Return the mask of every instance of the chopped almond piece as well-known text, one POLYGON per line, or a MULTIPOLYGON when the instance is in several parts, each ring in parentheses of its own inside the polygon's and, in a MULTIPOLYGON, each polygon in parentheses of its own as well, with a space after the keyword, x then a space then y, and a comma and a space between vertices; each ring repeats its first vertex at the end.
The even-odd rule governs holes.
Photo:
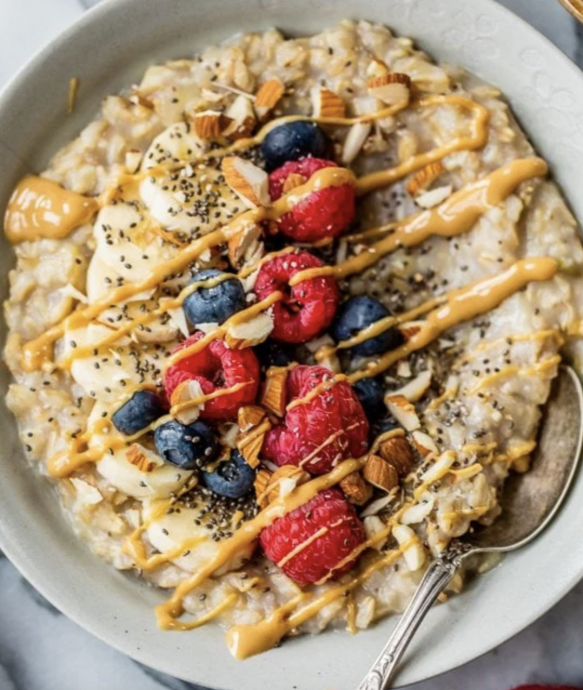
POLYGON ((401 334, 408 340, 409 340, 422 330, 424 323, 423 321, 415 321, 406 323, 399 327, 401 334))
POLYGON ((283 185, 282 190, 283 194, 287 194, 296 188, 306 183, 307 179, 303 175, 296 173, 291 173, 286 179, 283 185))
POLYGON ((369 501, 372 495, 372 489, 370 485, 366 483, 359 472, 354 472, 340 481, 339 485, 349 501, 359 506, 363 505, 369 501))
POLYGON ((255 208, 258 206, 268 206, 271 202, 268 187, 268 176, 266 172, 248 160, 234 156, 224 157, 222 164, 222 170, 227 184, 243 201, 250 208, 255 208))
POLYGON ((265 120, 274 109, 284 94, 285 90, 285 86, 278 78, 273 78, 263 83, 257 92, 254 107, 257 114, 260 120, 265 120))
POLYGON ((329 89, 321 88, 312 91, 313 111, 314 118, 344 118, 346 113, 345 104, 341 97, 329 89))
POLYGON ((247 405, 238 409, 238 425, 242 433, 249 431, 252 428, 257 426, 266 418, 266 412, 260 406, 254 405, 247 405))
POLYGON ((342 162, 346 165, 350 164, 358 156, 372 129, 372 125, 367 122, 358 122, 351 127, 347 135, 343 145, 342 158, 342 162))
POLYGON ((388 395, 385 400, 390 413, 407 431, 413 431, 420 428, 421 424, 414 407, 404 396, 396 395, 388 395))
POLYGON ((444 202, 447 198, 451 196, 453 189, 452 185, 447 185, 432 189, 417 196, 415 200, 417 204, 423 208, 432 208, 444 202))
POLYGON ((273 317, 268 313, 264 312, 256 315, 252 318, 241 323, 232 324, 228 326, 225 336, 225 341, 228 347, 232 349, 243 349, 258 345, 266 340, 273 329, 274 325, 273 317))
POLYGON ((209 110, 194 114, 193 121, 194 129, 198 137, 204 140, 214 140, 220 137, 231 121, 229 117, 220 112, 209 110))
POLYGON ((411 196, 415 197, 421 192, 427 190, 433 181, 446 172, 446 170, 441 161, 436 161, 429 164, 416 173, 408 182, 406 186, 406 190, 411 196))
POLYGON ((267 488, 273 473, 263 467, 257 473, 254 483, 255 492, 258 503, 261 509, 268 503, 267 498, 267 488))
POLYGON ((382 75, 370 78, 367 83, 368 88, 370 95, 389 106, 403 104, 408 102, 410 97, 411 80, 408 75, 400 73, 389 73, 382 75))
POLYGON ((294 465, 284 465, 274 472, 270 479, 267 489, 268 494, 267 498, 270 503, 289 494, 298 486, 305 483, 310 480, 310 475, 299 467, 294 465))
POLYGON ((419 453, 424 457, 426 457, 432 453, 437 453, 438 451, 437 445, 429 435, 419 431, 413 431, 412 434, 413 444, 419 453))
POLYGON ((260 259, 264 251, 264 245, 261 241, 262 233, 261 227, 257 225, 245 225, 243 229, 229 237, 228 242, 228 254, 230 262, 234 267, 239 268, 247 263, 251 264, 260 259))
POLYGON ((233 102, 226 111, 225 115, 231 119, 230 123, 223 133, 225 137, 235 141, 239 139, 251 137, 255 128, 257 121, 251 100, 247 97, 240 95, 233 102))
POLYGON ((286 384, 288 373, 287 367, 270 367, 267 372, 261 398, 261 405, 280 418, 285 414, 286 404, 286 384))
POLYGON ((395 468, 399 476, 402 477, 408 474, 412 467, 414 460, 412 449, 405 437, 401 436, 396 436, 388 439, 380 444, 378 452, 381 457, 395 468))
POLYGON ((399 476, 397 470, 380 456, 371 454, 367 459, 363 471, 364 478, 372 485, 384 491, 389 492, 399 484, 399 476))
POLYGON ((429 369, 422 372, 404 386, 401 388, 391 393, 391 395, 399 395, 404 397, 411 402, 415 402, 421 399, 428 390, 431 384, 432 377, 432 373, 429 369))
POLYGON ((157 466, 155 462, 147 458, 143 451, 143 447, 135 443, 130 446, 126 452, 126 456, 129 462, 143 472, 148 473, 153 471, 157 466))
POLYGON ((248 464, 253 468, 259 466, 259 458, 265 435, 271 428, 271 424, 267 418, 263 422, 243 433, 241 433, 237 440, 237 448, 248 464))

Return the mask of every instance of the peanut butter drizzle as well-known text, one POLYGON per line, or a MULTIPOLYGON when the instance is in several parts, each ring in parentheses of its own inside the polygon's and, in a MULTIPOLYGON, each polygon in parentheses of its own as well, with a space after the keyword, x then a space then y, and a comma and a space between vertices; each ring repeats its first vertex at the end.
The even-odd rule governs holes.
POLYGON ((92 304, 74 312, 60 323, 52 327, 42 335, 24 345, 21 365, 25 371, 33 371, 40 368, 52 358, 52 347, 54 342, 65 334, 66 330, 85 327, 113 304, 118 304, 126 301, 133 296, 156 287, 167 276, 182 270, 204 251, 224 241, 225 237, 220 228, 193 242, 188 248, 172 259, 161 264, 152 271, 148 277, 141 281, 125 285, 115 289, 92 304))
POLYGON ((276 519, 285 515, 306 503, 322 491, 335 485, 349 474, 360 469, 364 464, 366 457, 358 459, 349 459, 342 462, 328 474, 315 478, 293 490, 290 494, 273 502, 253 519, 243 523, 234 535, 221 543, 216 553, 208 563, 179 584, 168 601, 156 607, 156 613, 159 626, 163 629, 175 628, 176 620, 183 612, 183 599, 189 592, 200 584, 226 563, 241 549, 257 539, 262 529, 270 524, 276 519))
POLYGON ((367 579, 375 572, 383 567, 391 565, 401 557, 402 549, 397 549, 376 560, 348 583, 336 586, 311 600, 304 606, 298 610, 294 611, 299 602, 291 602, 277 609, 263 621, 254 625, 234 625, 227 631, 226 640, 228 648, 236 659, 242 660, 272 648, 286 635, 312 617, 328 604, 350 592, 367 579))
POLYGON ((540 257, 521 260, 499 275, 449 293, 446 303, 441 307, 430 312, 420 330, 400 347, 384 355, 364 369, 353 373, 348 379, 353 383, 366 377, 373 377, 384 371, 397 361, 415 351, 427 346, 448 329, 490 311, 530 282, 551 280, 558 269, 558 261, 547 257, 540 257))
POLYGON ((267 310, 275 303, 283 299, 284 294, 276 290, 263 300, 254 304, 246 309, 236 313, 215 330, 207 334, 202 338, 194 343, 173 353, 168 359, 165 364, 164 371, 184 358, 190 357, 201 351, 211 342, 227 334, 229 327, 244 323, 249 319, 267 310))
POLYGON ((211 611, 192 621, 172 621, 169 629, 176 630, 187 631, 195 629, 204 625, 215 618, 221 613, 237 602, 238 596, 235 592, 229 595, 211 611))
POLYGON ((275 220, 288 211, 306 195, 325 187, 354 183, 355 177, 349 170, 342 168, 326 168, 315 173, 306 184, 296 188, 275 202, 272 206, 249 210, 231 221, 221 229, 216 230, 197 240, 172 259, 162 263, 153 270, 148 277, 141 281, 125 285, 115 289, 84 309, 78 310, 37 338, 24 346, 22 364, 24 371, 33 371, 50 361, 52 354, 52 344, 69 329, 80 328, 87 325, 113 304, 124 302, 133 296, 156 287, 167 276, 182 270, 206 250, 224 242, 244 229, 249 224, 254 224, 263 220, 275 220))
POLYGON ((99 203, 96 199, 84 196, 65 189, 53 181, 37 176, 27 176, 20 181, 9 200, 4 221, 5 234, 11 243, 15 244, 25 241, 31 241, 43 238, 54 239, 63 239, 75 229, 88 222, 99 208, 99 203))
POLYGON ((411 247, 421 243, 433 236, 454 237, 469 231, 483 214, 503 201, 524 181, 547 173, 548 167, 545 161, 539 158, 531 158, 513 161, 480 180, 465 187, 451 195, 445 202, 436 208, 415 215, 407 220, 387 237, 373 244, 364 252, 334 266, 328 266, 306 269, 295 274, 288 283, 293 286, 304 280, 325 275, 332 275, 339 279, 361 272, 373 265, 389 253, 401 247, 411 247))
POLYGON ((420 107, 427 107, 443 105, 455 105, 473 112, 475 117, 472 123, 471 132, 469 136, 455 138, 449 143, 425 153, 414 156, 397 167, 363 176, 357 183, 357 193, 365 194, 393 183, 412 173, 457 151, 464 150, 475 150, 483 147, 487 143, 488 137, 489 109, 469 99, 454 95, 443 95, 425 98, 418 102, 420 107))
POLYGON ((343 374, 339 374, 322 381, 304 396, 296 398, 289 403, 286 407, 286 411, 289 411, 301 405, 307 404, 318 396, 334 387, 337 383, 347 380, 347 376, 343 374))
POLYGON ((560 364, 562 357, 557 354, 531 365, 523 367, 516 365, 508 365, 498 371, 488 375, 479 380, 475 386, 466 392, 468 396, 474 395, 479 391, 489 386, 499 380, 507 377, 513 375, 531 377, 545 371, 550 368, 556 367, 560 364))
MULTIPOLYGON (((109 434, 113 427, 110 419, 103 418, 98 420, 82 434, 72 440, 72 446, 69 450, 61 452, 50 458, 47 464, 48 474, 59 479, 67 477, 82 466, 90 462, 98 462, 107 453, 127 447, 147 434, 155 430, 160 426, 174 419, 176 415, 183 411, 204 405, 208 401, 237 392, 252 382, 241 382, 227 388, 219 388, 211 393, 202 395, 171 407, 170 413, 159 418, 143 429, 130 436, 124 436, 113 433, 109 434), (93 447, 86 450, 82 450, 90 439, 101 432, 109 435, 102 442, 93 447)), ((134 391, 141 390, 150 386, 136 386, 134 391)), ((122 396, 124 402, 131 397, 131 394, 122 396)), ((117 406, 122 407, 123 402, 117 406)))
POLYGON ((179 308, 190 294, 200 289, 208 289, 228 280, 237 279, 231 274, 225 273, 200 281, 195 281, 184 288, 176 298, 165 299, 157 308, 139 317, 135 317, 122 326, 112 330, 111 334, 92 344, 83 346, 78 346, 58 363, 59 368, 68 369, 74 360, 90 357, 95 354, 95 350, 99 351, 103 348, 113 344, 125 336, 130 334, 136 327, 150 323, 167 312, 179 308))
POLYGON ((412 309, 397 316, 389 316, 379 320, 370 326, 364 329, 349 339, 339 342, 336 346, 326 345, 318 349, 314 356, 317 362, 325 361, 329 357, 336 353, 340 349, 349 349, 395 326, 412 320, 430 311, 447 300, 447 295, 445 294, 431 299, 412 309))

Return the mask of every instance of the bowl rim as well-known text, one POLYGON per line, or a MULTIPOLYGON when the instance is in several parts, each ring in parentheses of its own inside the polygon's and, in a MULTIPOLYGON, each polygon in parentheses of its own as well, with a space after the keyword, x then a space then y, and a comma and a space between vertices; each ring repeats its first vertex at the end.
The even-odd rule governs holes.
MULTIPOLYGON (((158 659, 152 660, 146 652, 140 652, 127 644, 127 638, 118 632, 113 632, 100 622, 90 621, 85 618, 81 609, 76 608, 63 589, 55 585, 53 576, 39 573, 34 564, 35 559, 28 554, 26 546, 14 539, 6 528, 4 522, 0 519, 0 547, 16 568, 46 599, 75 623, 108 645, 139 662, 166 673, 174 673, 158 659)), ((38 49, 28 61, 14 74, 0 91, 0 114, 9 101, 17 97, 23 85, 53 52, 58 51, 69 40, 81 32, 89 30, 95 23, 109 15, 137 5, 140 0, 103 0, 99 4, 85 11, 66 29, 45 45, 38 49)), ((477 653, 472 651, 459 655, 454 663, 440 665, 435 674, 416 677, 408 682, 415 683, 440 676, 485 655, 493 649, 513 638, 555 606, 583 577, 583 566, 580 572, 567 580, 554 590, 554 594, 546 599, 544 604, 529 616, 513 626, 509 626, 506 633, 477 653)), ((474 0, 475 5, 480 5, 504 19, 520 26, 521 33, 531 37, 562 61, 564 69, 574 72, 583 85, 583 74, 565 53, 536 29, 512 11, 493 0, 474 0)), ((35 478, 44 484, 45 480, 34 470, 35 478)), ((221 690, 218 686, 206 684, 210 690, 221 690)), ((87 550, 88 558, 99 558, 87 550)), ((3 508, 0 500, 0 518, 3 508)), ((138 581, 133 580, 137 590, 138 581)), ((371 660, 375 651, 371 649, 371 660)))

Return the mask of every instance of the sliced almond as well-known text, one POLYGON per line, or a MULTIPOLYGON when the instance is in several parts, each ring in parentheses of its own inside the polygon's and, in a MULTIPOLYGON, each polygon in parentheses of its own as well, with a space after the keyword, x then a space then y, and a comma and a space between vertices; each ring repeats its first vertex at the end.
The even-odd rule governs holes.
POLYGON ((240 95, 233 102, 226 111, 226 116, 230 118, 231 122, 224 132, 224 136, 232 140, 251 137, 255 128, 257 121, 252 101, 247 97, 240 95))
POLYGON ((140 150, 136 149, 129 149, 125 155, 125 166, 128 173, 132 174, 136 173, 142 161, 143 154, 140 150))
POLYGON ((392 72, 383 75, 372 77, 368 80, 367 84, 370 95, 389 106, 398 105, 408 102, 410 98, 411 80, 408 75, 400 73, 392 72))
POLYGON ((205 100, 209 103, 217 103, 221 101, 225 98, 226 94, 224 93, 219 93, 210 89, 204 88, 201 90, 201 94, 205 100))
POLYGON ((234 156, 229 156, 222 159, 222 170, 227 184, 242 200, 249 208, 255 208, 259 206, 268 206, 271 202, 268 186, 268 176, 266 172, 248 160, 234 156))
POLYGON ((397 369, 397 375, 402 378, 410 378, 412 375, 410 364, 407 360, 403 359, 398 362, 397 369))
POLYGON ((449 472, 449 470, 457 458, 456 453, 452 451, 447 451, 441 454, 420 477, 421 481, 425 484, 429 484, 442 478, 449 472))
POLYGON ((425 321, 413 321, 402 324, 399 328, 402 335, 408 340, 409 340, 419 333, 425 324, 425 321))
POLYGON ((368 79, 370 79, 383 76, 389 73, 390 71, 386 63, 381 60, 377 58, 373 58, 367 66, 366 71, 366 75, 368 79))
POLYGON ((283 498, 290 493, 298 486, 305 483, 310 480, 310 475, 305 471, 294 465, 284 465, 277 470, 270 478, 267 490, 267 499, 269 503, 273 502, 279 498, 283 498))
POLYGON ((438 453, 438 447, 430 436, 423 432, 417 430, 412 432, 412 436, 413 444, 417 450, 423 457, 427 457, 430 453, 438 453))
POLYGON ((314 88, 312 92, 313 115, 317 118, 344 118, 346 113, 345 104, 341 97, 329 89, 323 88, 314 88))
POLYGON ((282 191, 284 195, 289 193, 294 189, 306 183, 307 179, 303 175, 296 173, 291 173, 286 179, 283 184, 282 191))
POLYGON ((258 504, 262 509, 267 503, 267 488, 273 473, 263 467, 257 472, 254 484, 254 488, 258 504))
POLYGON ((230 123, 231 120, 224 114, 217 111, 207 110, 194 115, 192 119, 195 132, 200 139, 211 141, 220 138, 224 131, 230 123))
POLYGON ((260 406, 254 405, 248 405, 239 408, 237 421, 240 431, 244 433, 257 426, 266 418, 266 412, 260 406))
POLYGON ((397 470, 390 464, 381 457, 377 455, 371 454, 367 459, 363 471, 363 475, 366 480, 375 487, 387 492, 399 485, 399 478, 397 470))
POLYGON ((369 501, 372 495, 372 487, 366 483, 359 472, 354 472, 340 481, 339 486, 349 501, 354 504, 359 506, 363 505, 369 501))
POLYGON ((286 384, 289 371, 286 367, 270 367, 266 373, 266 378, 261 397, 261 405, 274 414, 279 417, 283 417, 285 413, 287 398, 286 384))
POLYGON ((428 189, 434 180, 447 171, 441 161, 436 161, 429 164, 416 173, 408 182, 406 186, 406 190, 411 196, 415 197, 420 193, 428 189))
POLYGON ((283 96, 285 91, 285 85, 278 78, 273 78, 263 83, 256 94, 254 106, 258 117, 261 121, 265 120, 275 108, 283 96))
POLYGON ((371 515, 375 515, 379 513, 383 510, 394 500, 396 491, 394 491, 372 502, 365 508, 361 514, 363 518, 371 515))
POLYGON ((225 341, 228 347, 232 349, 243 349, 258 345, 266 340, 269 336, 274 326, 273 318, 269 313, 263 312, 241 323, 237 323, 228 325, 225 337, 225 341))
POLYGON ((364 518, 363 523, 364 528, 367 540, 372 541, 371 547, 380 551, 387 540, 389 535, 388 534, 383 538, 374 539, 379 534, 386 530, 386 524, 376 515, 374 516, 368 516, 364 518))
POLYGON ((398 395, 388 395, 385 400, 390 413, 407 431, 413 431, 420 428, 421 424, 414 407, 404 396, 398 395))
POLYGON ((392 533, 402 550, 404 559, 409 569, 414 572, 420 569, 425 563, 427 556, 426 552, 415 532, 409 527, 405 525, 399 524, 393 527, 392 533))
POLYGON ((448 185, 436 188, 419 195, 415 200, 418 205, 426 209, 434 207, 442 203, 451 196, 453 189, 452 185, 448 185))
POLYGON ((435 501, 432 497, 429 500, 423 501, 417 504, 412 505, 403 512, 400 517, 401 523, 407 525, 420 523, 430 514, 433 509, 435 501))
POLYGON ((387 462, 395 468, 400 477, 406 476, 410 471, 414 462, 414 457, 412 449, 406 438, 402 436, 394 436, 381 443, 378 450, 379 455, 387 462))
POLYGON ((157 463, 149 458, 147 456, 144 451, 145 449, 138 444, 134 443, 126 450, 126 457, 130 463, 136 467, 141 471, 147 473, 152 472, 157 467, 157 463))
POLYGON ((259 466, 259 458, 265 435, 271 428, 271 423, 266 418, 262 423, 246 432, 241 434, 237 441, 237 448, 248 464, 253 468, 259 466))
POLYGON ((371 131, 372 125, 367 122, 358 122, 351 127, 347 135, 343 145, 342 156, 342 162, 346 165, 354 161, 360 152, 366 141, 371 131))
POLYGON ((430 369, 422 372, 411 381, 401 388, 395 391, 391 392, 390 396, 402 396, 411 402, 415 402, 421 399, 428 390, 431 384, 432 376, 430 369))
POLYGON ((253 264, 263 256, 265 249, 262 240, 262 228, 258 225, 250 224, 244 226, 242 230, 228 238, 228 254, 230 262, 234 268, 240 268, 245 265, 253 264))
POLYGON ((197 420, 201 411, 204 407, 204 403, 200 404, 188 404, 204 396, 203 389, 198 381, 191 379, 182 382, 176 387, 172 393, 170 401, 172 408, 177 408, 174 413, 175 418, 182 424, 189 424, 197 420))

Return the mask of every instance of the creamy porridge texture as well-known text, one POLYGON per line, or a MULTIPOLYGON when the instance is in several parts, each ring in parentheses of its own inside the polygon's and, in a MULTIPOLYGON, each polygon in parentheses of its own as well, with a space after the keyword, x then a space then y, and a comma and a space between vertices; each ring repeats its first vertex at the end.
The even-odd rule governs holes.
MULTIPOLYGON (((52 159, 47 171, 20 181, 7 207, 4 226, 17 258, 4 311, 9 331, 4 357, 14 377, 7 396, 29 459, 55 488, 78 533, 101 558, 166 590, 155 614, 162 629, 189 630, 213 620, 227 628, 227 645, 241 659, 277 646, 285 636, 339 627, 354 632, 405 606, 431 558, 476 524, 488 524, 499 515, 498 494, 509 471, 527 472, 541 413, 563 355, 580 367, 583 255, 577 224, 499 91, 452 65, 436 65, 409 40, 368 22, 344 22, 314 37, 286 40, 277 30, 239 36, 192 58, 149 67, 139 85, 104 100, 100 115, 52 159)), ((450 593, 459 592, 467 573, 455 577, 450 593)), ((485 571, 493 562, 479 561, 471 569, 485 571)))

